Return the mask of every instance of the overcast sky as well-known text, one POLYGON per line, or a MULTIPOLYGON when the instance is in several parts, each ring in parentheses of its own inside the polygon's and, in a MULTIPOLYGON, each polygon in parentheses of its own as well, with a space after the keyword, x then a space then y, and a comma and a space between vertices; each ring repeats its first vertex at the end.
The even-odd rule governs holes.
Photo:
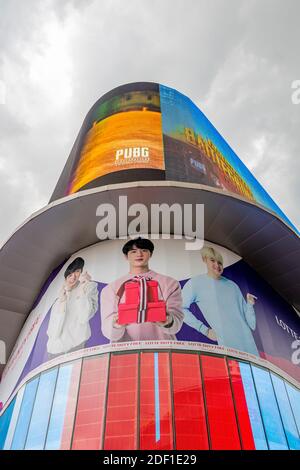
POLYGON ((47 204, 86 114, 100 96, 116 86, 133 81, 155 81, 175 88, 190 97, 201 109, 296 226, 300 228, 300 106, 292 103, 292 82, 300 78, 300 0, 64 0, 0 0, 0 133, 0 190, 1 206, 0 243, 30 214, 47 204))

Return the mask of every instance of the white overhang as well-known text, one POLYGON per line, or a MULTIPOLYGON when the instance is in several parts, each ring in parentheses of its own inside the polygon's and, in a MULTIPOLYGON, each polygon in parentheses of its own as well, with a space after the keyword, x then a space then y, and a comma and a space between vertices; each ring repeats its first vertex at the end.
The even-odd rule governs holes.
POLYGON ((96 209, 99 204, 110 203, 117 207, 120 196, 127 196, 129 205, 138 202, 145 204, 150 212, 150 204, 155 203, 204 204, 205 215, 204 238, 231 250, 239 255, 283 297, 300 311, 300 236, 275 214, 267 211, 264 207, 241 198, 203 185, 167 181, 139 182, 114 185, 83 191, 55 201, 32 215, 13 233, 0 250, 0 340, 4 340, 9 354, 40 290, 52 271, 73 253, 85 247, 99 242, 96 233, 96 225, 100 218, 96 216, 96 209))

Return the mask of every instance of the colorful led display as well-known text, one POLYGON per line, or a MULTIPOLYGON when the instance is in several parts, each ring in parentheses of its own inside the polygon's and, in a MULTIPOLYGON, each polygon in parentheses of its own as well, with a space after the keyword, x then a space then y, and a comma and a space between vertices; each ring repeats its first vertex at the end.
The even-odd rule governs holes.
POLYGON ((78 191, 108 184, 142 180, 167 180, 197 183, 241 197, 250 202, 258 203, 279 216, 297 232, 297 230, 203 113, 189 98, 172 88, 154 83, 141 82, 121 86, 110 91, 98 100, 88 114, 80 131, 62 175, 52 196, 51 201, 78 191))
POLYGON ((130 353, 113 353, 85 358, 81 361, 70 362, 42 373, 22 388, 0 418, 1 442, 0 449, 42 449, 171 450, 241 449, 245 450, 300 449, 300 438, 297 423, 300 399, 300 391, 280 377, 262 368, 258 368, 248 363, 222 357, 181 351, 165 351, 130 353))

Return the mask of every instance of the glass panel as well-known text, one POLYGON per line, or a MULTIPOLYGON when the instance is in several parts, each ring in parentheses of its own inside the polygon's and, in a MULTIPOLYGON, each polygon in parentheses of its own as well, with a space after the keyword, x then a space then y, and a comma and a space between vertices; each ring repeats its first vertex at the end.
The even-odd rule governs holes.
POLYGON ((286 388, 289 398, 293 413, 296 423, 299 435, 300 435, 300 391, 286 382, 285 381, 286 388))
POLYGON ((5 442, 6 438, 9 428, 14 408, 16 399, 16 396, 9 405, 5 412, 1 415, 0 420, 0 449, 1 451, 4 447, 5 442))
POLYGON ((155 449, 160 450, 173 449, 172 413, 171 408, 170 373, 169 358, 169 353, 141 353, 140 383, 140 449, 155 449))
POLYGON ((75 415, 77 404, 78 391, 80 378, 82 360, 74 362, 71 376, 67 402, 65 414, 62 434, 60 448, 62 450, 69 450, 70 448, 73 431, 75 415))
POLYGON ((224 358, 211 357, 207 356, 201 356, 202 367, 206 400, 211 442, 211 446, 213 450, 226 449, 241 449, 231 390, 226 362, 224 358))
POLYGON ((257 394, 259 401, 263 420, 270 449, 273 450, 281 450, 288 449, 287 443, 278 408, 272 384, 269 372, 257 367, 252 366, 252 368, 257 394))
POLYGON ((137 447, 137 394, 138 372, 138 354, 132 354, 120 355, 111 355, 110 372, 108 394, 107 411, 105 435, 104 449, 127 450, 135 450, 137 447))
POLYGON ((107 378, 108 355, 84 359, 83 363, 78 402, 73 438, 72 449, 84 449, 97 450, 102 448, 103 423, 107 378))
POLYGON ((35 398, 39 380, 39 376, 33 380, 27 383, 26 385, 21 407, 11 448, 13 450, 23 450, 27 434, 29 423, 31 418, 32 410, 35 398))
POLYGON ((17 394, 17 395, 10 424, 3 449, 5 450, 9 450, 11 446, 13 437, 21 406, 25 389, 25 386, 21 388, 17 394))
POLYGON ((206 421, 201 378, 199 356, 196 354, 172 353, 172 369, 174 400, 174 411, 176 435, 176 449, 181 450, 191 450, 195 449, 205 450, 209 448, 208 442, 206 421))
POLYGON ((50 413, 52 405, 54 391, 57 377, 58 369, 54 368, 41 374, 31 419, 26 442, 25 449, 40 450, 44 448, 45 441, 49 420, 50 413))
POLYGON ((247 404, 245 395, 244 388, 241 376, 238 362, 233 360, 229 360, 228 363, 229 367, 234 398, 239 427, 242 444, 242 448, 246 450, 255 450, 255 445, 253 437, 247 404))
POLYGON ((290 449, 296 450, 300 448, 300 441, 297 429, 292 411, 284 383, 282 379, 272 373, 271 376, 281 416, 286 435, 290 449))
POLYGON ((268 445, 266 439, 258 401, 256 393, 253 379, 250 366, 242 362, 239 362, 239 366, 244 389, 247 404, 252 430, 256 450, 268 450, 268 445))
POLYGON ((67 406, 69 396, 69 392, 72 375, 74 364, 70 363, 60 367, 57 380, 49 425, 46 442, 45 449, 60 449, 62 438, 67 406))

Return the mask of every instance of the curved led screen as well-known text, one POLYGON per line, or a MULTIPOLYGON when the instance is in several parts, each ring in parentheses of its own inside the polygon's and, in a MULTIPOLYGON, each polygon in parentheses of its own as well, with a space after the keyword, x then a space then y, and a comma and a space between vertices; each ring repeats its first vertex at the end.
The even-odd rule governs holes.
POLYGON ((98 100, 89 112, 80 131, 63 172, 52 196, 51 201, 78 191, 103 185, 141 180, 170 180, 197 183, 245 198, 246 200, 260 204, 278 215, 296 231, 296 229, 277 205, 259 183, 197 106, 188 98, 174 89, 154 83, 141 82, 121 86, 111 91, 98 100))
POLYGON ((243 361, 188 351, 165 351, 147 351, 100 354, 68 362, 38 373, 33 379, 22 386, 0 418, 0 450, 133 450, 240 450, 300 450, 300 391, 283 379, 265 369, 243 361), (224 433, 223 429, 230 429, 230 433, 224 433))

